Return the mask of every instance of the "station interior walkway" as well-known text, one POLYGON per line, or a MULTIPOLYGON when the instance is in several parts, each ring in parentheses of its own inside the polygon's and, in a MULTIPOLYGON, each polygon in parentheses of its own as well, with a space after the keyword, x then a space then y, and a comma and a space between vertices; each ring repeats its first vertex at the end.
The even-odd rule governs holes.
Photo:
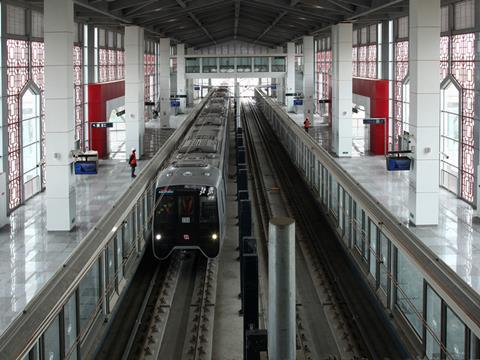
MULTIPOLYGON (((10 216, 10 225, 3 227, 0 231, 0 334, 4 332, 17 315, 21 313, 27 305, 47 281, 51 279, 64 262, 81 242, 89 231, 105 213, 109 210, 128 188, 132 181, 129 165, 125 160, 100 160, 98 175, 82 175, 76 177, 76 226, 71 232, 47 232, 46 227, 46 193, 42 192, 14 211, 10 216)), ((171 116, 169 126, 176 128, 185 120, 187 113, 176 116, 171 116)), ((149 160, 139 160, 137 170, 137 175, 149 160)))
MULTIPOLYGON (((474 220, 475 210, 467 203, 456 198, 454 194, 440 187, 440 201, 439 222, 438 226, 410 226, 409 221, 408 197, 409 191, 409 171, 386 171, 385 156, 365 156, 357 151, 352 151, 352 158, 342 158, 334 157, 335 161, 350 174, 378 201, 382 204, 401 222, 406 226, 445 263, 459 275, 467 284, 480 293, 480 223, 474 220)), ((317 140, 321 146, 330 151, 330 140, 331 130, 327 123, 317 114, 309 132, 311 136, 317 140)), ((288 114, 299 126, 303 127, 303 112, 288 114)))

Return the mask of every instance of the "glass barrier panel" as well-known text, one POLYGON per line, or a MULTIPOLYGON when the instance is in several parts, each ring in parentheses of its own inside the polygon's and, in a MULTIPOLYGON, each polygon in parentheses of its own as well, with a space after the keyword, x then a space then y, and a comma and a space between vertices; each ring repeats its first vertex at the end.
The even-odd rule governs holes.
POLYGON ((105 251, 106 259, 106 270, 107 278, 106 287, 107 293, 110 297, 114 293, 115 289, 115 256, 114 241, 113 237, 109 242, 105 251))
POLYGON ((396 303, 399 309, 404 315, 418 335, 422 334, 422 318, 421 318, 423 311, 423 277, 416 267, 410 261, 407 257, 402 254, 400 250, 397 253, 397 280, 396 303))
POLYGON ((100 282, 99 261, 97 261, 81 281, 79 287, 79 315, 81 334, 85 331, 90 320, 96 313, 99 308, 98 306, 100 297, 100 282))
POLYGON ((64 347, 65 353, 67 358, 72 360, 77 359, 77 348, 76 343, 77 339, 77 335, 76 300, 76 294, 74 293, 70 299, 64 307, 64 347))
POLYGON ((338 212, 339 219, 338 223, 340 231, 340 234, 343 235, 344 233, 344 202, 343 189, 340 184, 337 187, 338 208, 337 212, 338 212))
POLYGON ((46 331, 43 336, 43 352, 45 360, 60 360, 60 335, 59 318, 58 315, 46 331))
POLYGON ((131 233, 132 232, 131 227, 130 216, 128 216, 126 221, 123 224, 123 234, 122 238, 123 242, 123 256, 125 260, 129 257, 131 249, 131 244, 132 240, 131 233))
POLYGON ((440 346, 441 332, 441 299, 429 285, 427 285, 426 298, 426 323, 427 327, 426 332, 426 357, 429 359, 441 359, 441 350, 440 346))
POLYGON ((124 270, 123 255, 123 249, 122 230, 118 228, 115 239, 116 245, 116 258, 118 282, 119 281, 123 279, 124 270))
POLYGON ((345 236, 346 241, 350 244, 351 247, 351 225, 352 203, 352 199, 350 195, 344 190, 345 202, 344 200, 345 216, 345 225, 344 225, 346 237, 345 236))
POLYGON ((447 307, 446 316, 446 347, 448 354, 452 359, 456 360, 465 359, 465 342, 466 328, 462 321, 458 317, 449 307, 447 307))
POLYGON ((369 258, 369 270, 371 275, 375 278, 377 278, 376 270, 377 262, 377 239, 378 229, 376 225, 369 218, 369 250, 370 248, 368 260, 369 258))
POLYGON ((367 238, 368 234, 367 232, 368 227, 367 216, 364 210, 362 208, 361 213, 361 222, 362 226, 361 239, 361 249, 363 258, 366 263, 368 258, 369 252, 369 248, 367 244, 367 238))
POLYGON ((33 347, 23 356, 22 360, 40 360, 40 350, 39 341, 37 341, 33 347))
POLYGON ((379 268, 380 286, 387 295, 388 289, 388 280, 390 271, 389 252, 389 239, 380 231, 380 237, 379 260, 379 268))

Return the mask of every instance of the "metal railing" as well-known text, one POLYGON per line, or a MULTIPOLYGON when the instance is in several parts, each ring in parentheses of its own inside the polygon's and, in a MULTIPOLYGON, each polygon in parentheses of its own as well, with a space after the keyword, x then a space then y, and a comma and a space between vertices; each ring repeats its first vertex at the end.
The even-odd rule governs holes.
MULTIPOLYGON (((400 254, 413 264, 424 284, 418 291, 418 297, 422 297, 422 305, 418 309, 411 303, 413 316, 419 316, 424 330, 413 336, 419 338, 420 343, 425 343, 426 334, 433 333, 428 326, 424 311, 426 307, 427 287, 433 289, 440 298, 445 307, 452 310, 465 325, 465 343, 475 341, 468 338, 480 338, 480 294, 460 278, 448 265, 443 262, 406 226, 399 221, 387 208, 371 195, 347 172, 336 162, 334 158, 288 116, 281 106, 267 96, 260 90, 256 88, 255 95, 259 106, 304 177, 327 210, 347 250, 353 254, 355 246, 352 240, 354 233, 365 232, 363 240, 369 243, 371 236, 375 239, 371 245, 364 260, 357 261, 360 265, 364 261, 363 268, 365 273, 377 294, 385 293, 384 306, 392 311, 398 311, 406 318, 399 308, 399 298, 406 295, 398 282, 398 258, 400 254), (353 205, 366 213, 361 227, 357 222, 356 215, 352 213, 353 205), (380 246, 386 239, 389 249, 387 254, 382 254, 380 246), (380 284, 379 278, 386 273, 388 285, 380 284), (372 236, 370 229, 370 221, 375 229, 372 236), (371 258, 375 268, 372 273, 371 258), (385 256, 388 260, 385 265, 385 256)), ((440 346, 448 359, 450 350, 442 342, 440 346)), ((413 327, 407 319, 406 323, 413 327)), ((424 349, 423 344, 419 348, 424 349)))
MULTIPOLYGON (((77 356, 86 340, 82 337, 92 333, 90 329, 94 319, 88 319, 89 326, 83 331, 78 324, 81 322, 79 304, 79 287, 84 279, 100 264, 98 271, 99 290, 100 294, 93 316, 101 316, 100 307, 106 320, 114 310, 116 303, 111 297, 112 289, 108 257, 109 245, 114 245, 117 250, 117 234, 128 223, 128 251, 124 251, 123 258, 119 264, 115 263, 116 267, 120 266, 122 270, 122 277, 128 282, 135 271, 146 245, 145 235, 150 226, 153 209, 153 190, 159 169, 163 167, 173 151, 209 98, 213 91, 210 91, 206 98, 191 112, 177 131, 173 134, 139 174, 126 191, 106 213, 99 220, 51 279, 47 282, 36 296, 28 303, 23 312, 13 322, 0 337, 0 357, 7 359, 22 358, 32 349, 45 351, 45 332, 58 320, 60 329, 66 328, 61 322, 65 316, 59 316, 70 299, 76 299, 75 342, 76 351, 66 347, 64 330, 58 332, 59 356, 69 358, 75 351, 77 356)), ((117 281, 118 268, 114 274, 115 286, 119 290, 117 281)), ((127 288, 124 283, 119 292, 127 288)), ((125 250, 125 243, 121 243, 122 249, 125 250)))

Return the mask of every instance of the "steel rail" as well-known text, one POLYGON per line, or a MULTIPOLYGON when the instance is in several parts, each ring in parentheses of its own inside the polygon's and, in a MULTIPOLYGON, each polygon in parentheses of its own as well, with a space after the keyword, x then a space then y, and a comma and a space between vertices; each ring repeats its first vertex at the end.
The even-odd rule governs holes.
MULTIPOLYGON (((359 205, 368 213, 370 217, 397 248, 403 251, 418 268, 426 280, 448 305, 454 311, 476 336, 480 338, 480 294, 464 281, 446 264, 442 261, 414 234, 403 224, 382 204, 369 194, 367 190, 336 162, 334 158, 288 116, 281 106, 266 96, 263 91, 255 89, 256 98, 262 102, 261 106, 268 105, 271 116, 275 115, 287 128, 290 132, 294 134, 305 144, 315 157, 337 180, 359 205)), ((270 117, 266 116, 269 121, 270 117)))
MULTIPOLYGON (((367 344, 362 332, 358 330, 352 332, 352 327, 358 328, 358 324, 348 319, 355 319, 355 312, 352 308, 344 309, 345 300, 348 296, 338 284, 336 280, 336 273, 329 259, 319 250, 315 241, 319 233, 312 225, 312 220, 304 210, 305 200, 298 201, 297 197, 287 195, 299 190, 299 186, 294 185, 291 178, 297 170, 287 171, 285 162, 281 162, 278 158, 279 152, 275 145, 282 147, 271 129, 267 129, 267 125, 260 116, 254 105, 250 105, 255 126, 262 139, 273 166, 275 178, 279 179, 280 193, 288 215, 296 219, 296 248, 300 261, 298 265, 306 268, 313 284, 318 299, 324 308, 318 311, 323 312, 327 322, 327 331, 331 332, 341 358, 354 358, 360 356, 360 349, 367 344), (315 281, 318 277, 321 281, 315 281)), ((297 330, 299 335, 298 340, 307 359, 311 358, 318 351, 323 351, 310 344, 314 338, 305 335, 306 329, 301 322, 306 322, 305 315, 301 317, 301 309, 297 309, 297 330)))
POLYGON ((106 211, 73 252, 66 260, 63 265, 26 306, 22 313, 13 322, 0 337, 0 354, 6 358, 13 359, 21 356, 28 350, 48 327, 53 320, 60 312, 63 306, 99 257, 104 249, 124 220, 155 179, 159 168, 169 159, 170 155, 191 125, 210 97, 213 92, 212 89, 207 96, 187 117, 183 123, 142 170, 126 191, 124 195, 118 199, 111 209, 106 211))

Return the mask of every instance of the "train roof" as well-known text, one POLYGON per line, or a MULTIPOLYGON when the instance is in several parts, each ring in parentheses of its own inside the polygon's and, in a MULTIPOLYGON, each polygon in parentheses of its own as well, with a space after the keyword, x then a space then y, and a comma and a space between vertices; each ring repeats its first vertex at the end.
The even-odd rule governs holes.
POLYGON ((220 89, 214 92, 209 98, 173 155, 169 166, 160 172, 157 182, 157 186, 184 185, 198 185, 213 186, 217 187, 221 179, 223 168, 223 157, 225 154, 227 131, 227 122, 229 103, 226 90, 220 89))
POLYGON ((181 185, 200 185, 218 187, 221 178, 221 174, 218 168, 212 167, 212 166, 199 163, 191 164, 187 164, 191 166, 180 166, 177 162, 163 171, 157 181, 157 187, 181 185))

